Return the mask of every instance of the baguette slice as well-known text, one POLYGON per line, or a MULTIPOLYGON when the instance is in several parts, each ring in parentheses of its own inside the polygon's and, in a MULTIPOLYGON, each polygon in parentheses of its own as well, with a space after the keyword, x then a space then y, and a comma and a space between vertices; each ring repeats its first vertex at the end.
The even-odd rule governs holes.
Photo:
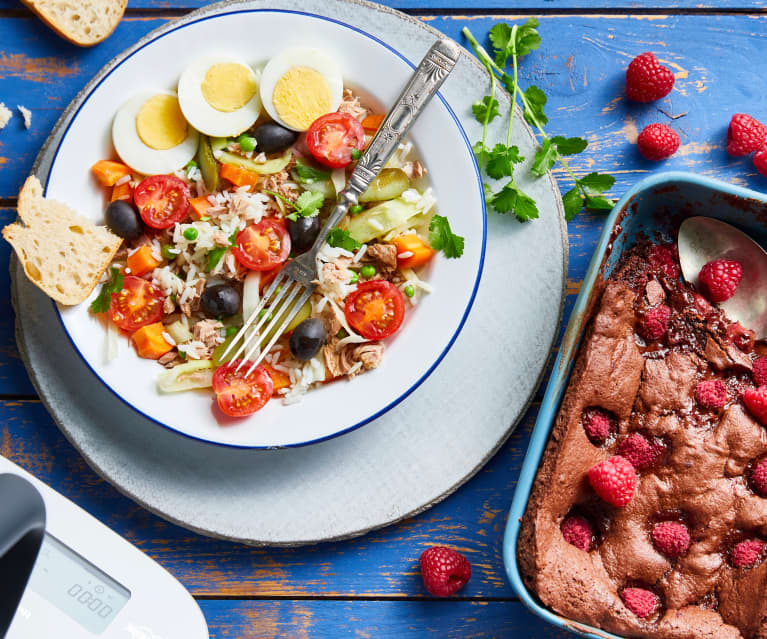
POLYGON ((30 176, 26 181, 19 195, 18 211, 22 224, 15 222, 3 228, 2 235, 13 247, 29 279, 54 300, 66 305, 78 304, 86 300, 111 262, 122 241, 105 227, 95 225, 63 204, 43 197, 41 184, 35 176, 30 176))
POLYGON ((63 38, 78 46, 92 46, 100 42, 110 35, 119 23, 123 15, 127 4, 127 0, 22 0, 33 11, 52 29, 63 38))

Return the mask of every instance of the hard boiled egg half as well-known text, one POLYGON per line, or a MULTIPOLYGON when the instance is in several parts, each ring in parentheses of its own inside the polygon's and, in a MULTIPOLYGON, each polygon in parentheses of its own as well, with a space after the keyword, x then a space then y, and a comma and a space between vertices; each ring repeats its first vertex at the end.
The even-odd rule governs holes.
POLYGON ((258 77, 251 67, 239 59, 226 56, 212 56, 197 60, 182 73, 178 85, 178 93, 180 105, 186 119, 199 131, 213 137, 237 136, 252 126, 259 116, 261 108, 258 88, 258 77))
POLYGON ((269 60, 262 73, 260 89, 261 99, 268 114, 276 121, 288 128, 297 131, 306 131, 318 117, 337 110, 342 98, 343 86, 343 79, 337 63, 323 51, 315 48, 290 48, 283 51, 269 60))
POLYGON ((118 110, 113 123, 112 132, 113 144, 122 161, 138 173, 149 175, 171 173, 183 167, 195 156, 198 144, 198 133, 188 124, 181 111, 177 94, 167 91, 156 91, 142 93, 129 100, 118 110))

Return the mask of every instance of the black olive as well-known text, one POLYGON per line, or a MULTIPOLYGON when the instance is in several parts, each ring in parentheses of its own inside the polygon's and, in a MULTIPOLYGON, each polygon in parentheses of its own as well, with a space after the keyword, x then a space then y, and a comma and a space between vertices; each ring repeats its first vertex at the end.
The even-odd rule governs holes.
POLYGON ((208 286, 203 292, 200 299, 200 306, 204 313, 210 317, 214 317, 230 316, 239 312, 241 299, 240 294, 237 289, 228 284, 219 284, 208 286))
POLYGON ((324 322, 320 319, 316 318, 309 318, 300 323, 294 330, 290 336, 289 345, 292 354, 299 360, 308 360, 312 358, 326 342, 327 337, 327 333, 324 322))
POLYGON ((143 232, 143 227, 138 212, 132 204, 124 200, 117 200, 110 203, 107 208, 105 214, 106 223, 109 229, 115 234, 127 240, 132 240, 138 238, 143 232))
POLYGON ((299 134, 278 124, 269 122, 257 126, 253 131, 253 135, 256 139, 257 143, 256 151, 269 154, 282 151, 293 145, 299 134))
POLYGON ((316 239, 321 227, 319 216, 316 215, 312 217, 307 217, 299 216, 296 221, 289 221, 288 227, 292 248, 295 253, 302 253, 311 247, 316 239))

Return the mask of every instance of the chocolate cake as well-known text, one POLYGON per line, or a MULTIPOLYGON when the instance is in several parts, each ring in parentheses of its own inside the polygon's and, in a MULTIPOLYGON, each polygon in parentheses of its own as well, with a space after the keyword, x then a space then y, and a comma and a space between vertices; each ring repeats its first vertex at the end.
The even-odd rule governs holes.
POLYGON ((767 637, 767 430, 757 417, 767 421, 763 412, 749 398, 765 375, 767 348, 746 328, 734 323, 682 280, 674 246, 642 242, 628 251, 604 287, 586 333, 523 519, 517 550, 519 565, 527 588, 546 606, 563 616, 622 636, 667 639, 767 637))

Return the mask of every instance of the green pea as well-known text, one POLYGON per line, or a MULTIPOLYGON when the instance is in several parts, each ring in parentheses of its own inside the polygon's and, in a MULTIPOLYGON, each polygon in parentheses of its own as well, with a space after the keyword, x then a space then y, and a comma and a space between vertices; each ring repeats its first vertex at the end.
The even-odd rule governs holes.
POLYGON ((266 319, 267 322, 270 322, 273 318, 273 314, 266 309, 263 309, 259 312, 258 317, 259 319, 263 318, 263 317, 267 312, 269 313, 266 319))
POLYGON ((408 285, 404 288, 404 292, 407 297, 412 298, 415 294, 415 289, 413 285, 408 285))
POLYGON ((161 253, 163 258, 169 261, 176 259, 177 255, 173 246, 169 244, 162 245, 161 253))
POLYGON ((237 141, 239 144, 241 150, 245 152, 250 152, 255 150, 256 146, 256 139, 244 133, 238 137, 237 141))
POLYGON ((189 241, 193 241, 197 239, 199 232, 197 228, 193 226, 190 226, 183 231, 183 237, 189 241))
POLYGON ((353 272, 349 282, 350 284, 354 284, 358 282, 359 280, 359 274, 355 272, 353 272))
POLYGON ((361 271, 361 275, 366 278, 372 278, 376 273, 376 268, 372 265, 369 264, 362 267, 361 271))
POLYGON ((225 336, 228 337, 232 337, 238 333, 239 331, 239 327, 235 326, 227 326, 225 332, 225 336))
POLYGON ((361 204, 357 204, 355 205, 354 205, 349 208, 349 212, 352 216, 360 214, 363 210, 364 208, 361 204))
POLYGON ((358 160, 361 156, 361 152, 358 148, 353 148, 351 152, 351 156, 354 161, 358 160))

